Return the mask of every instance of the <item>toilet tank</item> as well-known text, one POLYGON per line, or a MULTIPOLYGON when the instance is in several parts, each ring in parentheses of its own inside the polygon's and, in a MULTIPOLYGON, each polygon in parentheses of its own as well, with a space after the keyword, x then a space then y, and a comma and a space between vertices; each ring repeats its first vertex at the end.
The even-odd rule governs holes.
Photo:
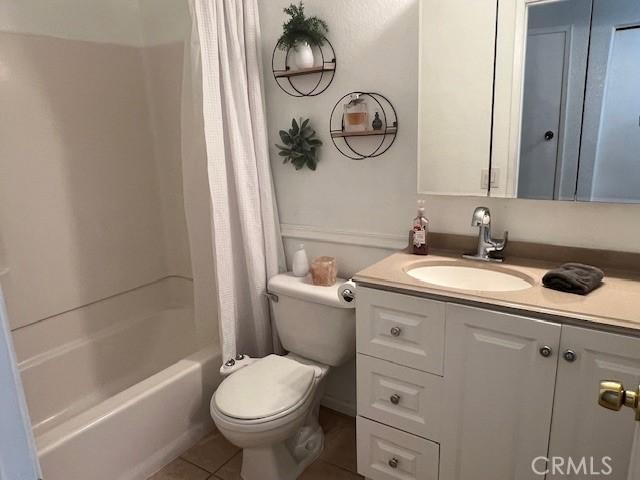
POLYGON ((291 274, 281 274, 271 278, 268 284, 268 291, 278 299, 272 298, 271 304, 274 320, 281 343, 286 350, 308 359, 330 366, 340 366, 355 356, 355 304, 341 304, 338 295, 338 288, 345 281, 339 278, 334 286, 326 287, 312 285, 308 277, 296 277, 291 274))

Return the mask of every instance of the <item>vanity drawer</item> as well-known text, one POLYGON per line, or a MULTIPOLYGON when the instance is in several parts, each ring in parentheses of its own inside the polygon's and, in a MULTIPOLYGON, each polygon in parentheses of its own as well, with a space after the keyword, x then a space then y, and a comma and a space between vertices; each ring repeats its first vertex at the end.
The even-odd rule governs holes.
POLYGON ((443 376, 445 320, 445 304, 441 302, 363 287, 358 289, 356 314, 357 318, 357 351, 361 353, 388 360, 420 370, 443 376))
POLYGON ((442 377, 367 356, 360 353, 357 357, 357 414, 429 439, 438 442, 440 435, 441 395, 444 381, 442 377))
POLYGON ((358 439, 357 450, 358 473, 372 480, 438 480, 439 462, 439 445, 416 436, 385 426, 358 416, 357 421, 357 435, 358 439))

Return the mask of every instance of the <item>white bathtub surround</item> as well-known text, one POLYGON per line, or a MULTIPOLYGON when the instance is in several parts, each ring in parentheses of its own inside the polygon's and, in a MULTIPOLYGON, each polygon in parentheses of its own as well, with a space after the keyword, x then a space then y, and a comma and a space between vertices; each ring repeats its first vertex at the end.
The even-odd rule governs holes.
MULTIPOLYGON (((143 292, 133 306, 142 315, 122 318, 80 338, 74 338, 64 345, 44 351, 22 361, 19 366, 28 400, 40 461, 47 480, 63 480, 86 478, 94 480, 132 480, 146 477, 177 456, 213 427, 206 404, 220 381, 218 369, 221 359, 219 348, 208 338, 200 338, 191 307, 170 301, 165 309, 149 313, 142 306, 153 303, 154 296, 143 292)), ((99 324, 106 310, 115 315, 116 300, 108 300, 86 312, 87 317, 99 324)), ((125 309, 120 313, 132 312, 131 300, 122 298, 125 309)))
MULTIPOLYGON (((55 8, 37 0, 8 0, 0 2, 0 103, 8 114, 0 117, 0 281, 6 294, 15 349, 45 479, 142 479, 179 454, 213 426, 206 406, 217 384, 221 358, 217 342, 215 286, 212 269, 207 284, 199 275, 193 286, 191 265, 214 263, 199 250, 190 255, 183 199, 180 118, 184 28, 189 15, 186 0, 153 0, 55 1, 55 8), (205 294, 210 303, 199 303, 199 319, 193 320, 193 288, 201 299, 205 294)), ((201 223, 209 234, 205 241, 211 251, 208 185, 205 180, 205 209, 190 211, 191 223, 201 223)), ((14 453, 0 446, 0 456, 14 453)), ((8 424, 0 418, 0 435, 8 424)), ((10 479, 29 477, 9 474, 10 479)), ((190 195, 193 184, 185 183, 190 195)))
POLYGON ((34 433, 38 436, 65 422, 195 352, 200 348, 191 308, 186 306, 169 308, 139 317, 123 318, 117 323, 22 361, 19 365, 28 401, 34 433))
POLYGON ((22 380, 26 394, 39 457, 45 477, 49 480, 84 478, 95 480, 131 480, 145 478, 181 453, 213 427, 206 404, 220 381, 219 370, 221 356, 212 334, 205 335, 193 317, 192 280, 172 277, 62 314, 13 332, 22 380))
MULTIPOLYGON (((190 40, 184 45, 181 103, 181 144, 184 205, 193 276, 194 315, 199 325, 213 324, 213 319, 217 318, 218 306, 216 295, 216 277, 212 227, 211 223, 212 207, 207 171, 207 156, 204 136, 202 91, 200 50, 196 23, 191 21, 190 40)), ((214 341, 218 342, 219 327, 216 322, 214 327, 216 334, 214 341)))
MULTIPOLYGON (((214 261, 217 283, 220 328, 223 358, 231 358, 240 352, 261 357, 275 349, 266 294, 267 279, 278 273, 283 250, 278 228, 278 216, 275 204, 269 161, 262 79, 261 39, 256 0, 190 0, 190 8, 195 25, 191 48, 200 48, 204 128, 210 196, 214 261)), ((186 132, 183 141, 189 141, 194 132, 186 132)))

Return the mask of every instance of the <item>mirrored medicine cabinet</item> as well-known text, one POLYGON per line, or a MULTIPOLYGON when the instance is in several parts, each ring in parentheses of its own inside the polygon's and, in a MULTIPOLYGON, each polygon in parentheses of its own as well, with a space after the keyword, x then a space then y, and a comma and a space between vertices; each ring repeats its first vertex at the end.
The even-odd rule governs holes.
POLYGON ((418 192, 430 194, 486 196, 512 198, 628 203, 640 203, 640 0, 448 0, 421 0, 418 192))

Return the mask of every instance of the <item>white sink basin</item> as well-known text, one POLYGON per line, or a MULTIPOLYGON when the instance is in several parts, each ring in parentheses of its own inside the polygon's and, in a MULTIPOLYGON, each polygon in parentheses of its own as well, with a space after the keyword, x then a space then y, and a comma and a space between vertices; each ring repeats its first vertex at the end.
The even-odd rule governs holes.
POLYGON ((452 262, 443 264, 421 265, 407 269, 406 273, 417 280, 431 285, 459 290, 467 290, 491 292, 505 292, 523 290, 533 287, 534 281, 522 274, 510 272, 506 269, 498 268, 482 268, 459 264, 452 262))

